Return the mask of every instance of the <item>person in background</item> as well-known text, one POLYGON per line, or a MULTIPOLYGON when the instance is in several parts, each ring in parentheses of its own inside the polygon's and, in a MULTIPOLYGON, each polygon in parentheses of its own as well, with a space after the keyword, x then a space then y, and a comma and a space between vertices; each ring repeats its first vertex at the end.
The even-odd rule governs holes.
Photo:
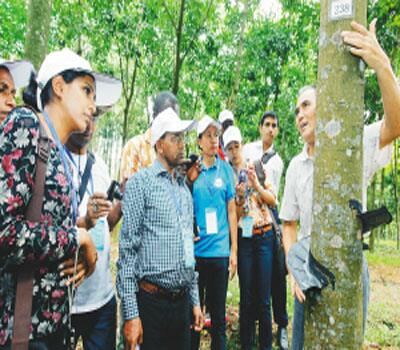
POLYGON ((236 126, 230 126, 223 135, 226 153, 234 171, 236 183, 236 199, 237 217, 239 226, 238 251, 238 271, 240 287, 240 333, 241 349, 246 350, 251 350, 252 348, 255 319, 259 319, 259 350, 272 349, 271 292, 274 236, 271 213, 268 207, 276 207, 276 196, 272 189, 272 185, 265 179, 265 183, 260 183, 253 163, 246 164, 242 151, 242 139, 240 131, 236 126))
MULTIPOLYGON (((283 162, 280 156, 274 148, 274 142, 279 132, 279 122, 278 115, 272 111, 266 111, 262 116, 259 122, 259 131, 261 140, 250 143, 243 146, 244 159, 254 162, 260 160, 267 175, 268 180, 272 186, 274 192, 278 198, 281 177, 283 172, 283 162)), ((274 245, 273 265, 272 278, 272 304, 274 320, 278 326, 277 337, 277 343, 280 350, 286 350, 289 348, 287 327, 288 325, 287 298, 286 268, 284 259, 280 259, 283 255, 282 251, 278 251, 281 247, 281 242, 275 234, 274 245)), ((273 210, 277 220, 279 222, 277 206, 273 210)))
POLYGON ((89 151, 88 147, 96 128, 96 124, 100 113, 97 111, 83 133, 75 133, 71 134, 66 144, 68 156, 72 164, 75 185, 79 193, 79 211, 77 226, 88 230, 96 246, 98 257, 96 268, 92 275, 83 282, 76 291, 72 309, 72 325, 74 329, 76 339, 82 337, 84 350, 113 350, 116 346, 116 301, 110 267, 110 233, 121 217, 121 203, 118 199, 113 207, 112 204, 113 198, 107 198, 107 191, 110 187, 111 181, 107 167, 102 158, 98 155, 89 151))
MULTIPOLYGON (((366 209, 367 187, 374 174, 391 160, 392 144, 400 135, 400 88, 392 69, 389 59, 377 41, 375 33, 376 19, 370 25, 369 30, 356 22, 351 23, 352 31, 345 31, 341 34, 345 44, 350 45, 350 52, 361 58, 376 72, 381 93, 385 115, 383 119, 370 125, 364 126, 363 139, 363 167, 362 198, 364 210, 366 209)), ((296 241, 305 239, 311 235, 315 145, 316 115, 316 89, 312 86, 304 86, 298 93, 295 113, 296 117, 296 125, 305 143, 302 152, 292 159, 287 170, 285 188, 280 212, 280 216, 283 221, 283 241, 286 255, 296 241)), ((295 297, 293 327, 292 350, 301 350, 304 346, 304 302, 306 297, 294 277, 290 275, 292 293, 295 297)), ((368 269, 365 258, 363 258, 362 276, 363 296, 363 325, 365 331, 369 293, 369 280, 368 269)))
MULTIPOLYGON (((142 168, 151 166, 157 157, 154 149, 151 145, 151 124, 145 133, 135 136, 127 142, 123 149, 122 154, 120 170, 120 176, 121 182, 128 178, 142 168)), ((152 123, 157 116, 157 115, 168 108, 172 108, 178 116, 180 111, 178 101, 175 95, 168 91, 163 91, 157 95, 154 101, 151 121, 152 123)))
POLYGON ((225 151, 222 137, 226 129, 230 126, 234 125, 234 117, 233 113, 229 110, 225 109, 226 110, 223 110, 219 113, 218 120, 222 128, 222 130, 219 141, 218 154, 218 155, 221 160, 225 160, 225 151))
POLYGON ((139 343, 141 350, 186 350, 190 348, 190 312, 194 320, 192 327, 199 331, 202 323, 202 317, 199 301, 197 275, 194 269, 193 226, 193 204, 191 195, 183 177, 176 169, 183 161, 185 148, 184 133, 193 127, 194 122, 180 119, 171 107, 158 114, 151 127, 151 145, 155 150, 157 158, 151 167, 141 169, 128 180, 123 199, 123 223, 120 235, 117 281, 117 289, 122 302, 123 332, 126 344, 124 349, 135 350, 139 343))
POLYGON ((0 124, 4 121, 7 116, 16 106, 16 102, 15 100, 17 89, 22 88, 28 85, 29 81, 31 75, 34 70, 33 65, 28 61, 7 61, 0 58, 0 124))
POLYGON ((71 286, 77 285, 93 272, 97 258, 96 249, 87 230, 76 227, 77 205, 70 167, 63 146, 72 132, 83 132, 87 127, 96 109, 96 105, 115 103, 115 91, 121 88, 119 80, 93 72, 89 62, 67 49, 48 54, 40 68, 37 79, 32 75, 28 88, 24 93, 24 102, 33 108, 23 107, 14 109, 5 120, 0 131, 1 146, 0 151, 1 165, 0 180, 0 259, 0 347, 6 348, 10 346, 13 332, 21 324, 13 324, 14 309, 16 301, 16 285, 21 273, 31 271, 33 278, 33 294, 30 338, 36 345, 53 349, 65 349, 69 336, 70 307, 69 300, 72 296, 71 286), (36 165, 38 140, 44 132, 50 138, 44 185, 43 200, 40 222, 33 222, 25 219, 25 212, 32 198, 36 165), (79 248, 79 260, 84 267, 78 273, 74 273, 73 262, 79 248), (68 270, 68 258, 72 263, 72 268, 68 270))
MULTIPOLYGON (((237 262, 237 227, 235 198, 235 188, 233 172, 229 164, 217 157, 221 127, 219 123, 207 115, 199 121, 197 129, 198 143, 201 150, 201 162, 202 170, 193 184, 193 197, 195 217, 199 239, 195 242, 196 269, 199 274, 199 280, 200 300, 203 301, 205 296, 205 303, 210 313, 212 326, 211 331, 212 340, 211 345, 212 350, 226 350, 226 298, 229 274, 233 277, 236 272, 237 262)), ((193 331, 192 342, 192 349, 199 349, 200 335, 193 331)))

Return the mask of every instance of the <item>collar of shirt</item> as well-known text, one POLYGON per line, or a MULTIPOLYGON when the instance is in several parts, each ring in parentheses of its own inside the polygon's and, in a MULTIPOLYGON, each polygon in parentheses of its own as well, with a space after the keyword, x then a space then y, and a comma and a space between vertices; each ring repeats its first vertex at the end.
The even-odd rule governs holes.
POLYGON ((215 157, 215 161, 211 166, 207 167, 204 163, 202 158, 201 160, 201 164, 202 170, 208 171, 209 170, 217 167, 217 162, 220 161, 219 157, 217 156, 215 157))
POLYGON ((308 152, 307 151, 307 144, 304 144, 302 151, 299 155, 299 159, 304 162, 308 160, 314 161, 315 157, 313 156, 309 156, 308 152))
MULTIPOLYGON (((157 176, 167 177, 167 178, 171 179, 171 175, 165 168, 161 162, 157 159, 156 159, 151 167, 152 172, 157 176)), ((174 170, 174 172, 175 178, 179 185, 180 185, 183 183, 184 179, 183 175, 179 173, 180 172, 174 170)))

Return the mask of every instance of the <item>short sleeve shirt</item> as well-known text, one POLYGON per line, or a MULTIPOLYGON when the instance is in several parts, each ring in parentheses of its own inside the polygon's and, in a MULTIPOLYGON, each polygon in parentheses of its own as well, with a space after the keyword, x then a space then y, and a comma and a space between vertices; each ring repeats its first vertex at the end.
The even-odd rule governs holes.
MULTIPOLYGON (((311 235, 312 217, 313 184, 314 158, 307 155, 307 145, 305 145, 301 153, 292 159, 287 170, 285 186, 280 214, 280 218, 285 221, 300 221, 300 229, 298 235, 299 240, 311 235)), ((367 191, 367 187, 375 172, 384 166, 390 161, 392 153, 392 146, 388 145, 381 149, 379 148, 380 136, 381 122, 377 122, 364 127, 363 142, 363 170, 362 199, 364 210, 366 207, 367 191)))
POLYGON ((200 240, 195 243, 195 256, 208 258, 223 257, 229 257, 230 253, 228 210, 228 202, 234 198, 235 194, 235 184, 233 171, 230 165, 226 162, 217 157, 215 163, 209 168, 203 168, 199 176, 193 184, 193 190, 194 212, 200 240), (217 234, 207 234, 206 211, 216 211, 217 221, 217 234))

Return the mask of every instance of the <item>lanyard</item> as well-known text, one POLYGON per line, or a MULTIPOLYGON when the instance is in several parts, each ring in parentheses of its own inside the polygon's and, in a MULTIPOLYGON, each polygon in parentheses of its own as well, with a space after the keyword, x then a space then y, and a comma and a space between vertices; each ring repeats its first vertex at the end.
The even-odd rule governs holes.
POLYGON ((204 174, 204 180, 209 193, 211 197, 213 197, 215 190, 215 184, 218 178, 219 178, 220 166, 218 162, 218 157, 217 159, 216 157, 215 162, 212 166, 215 164, 217 169, 216 172, 214 179, 214 181, 210 183, 208 177, 205 172, 201 172, 201 174, 204 174))
POLYGON ((183 215, 183 211, 182 206, 180 199, 181 199, 180 191, 180 187, 178 183, 178 188, 176 192, 172 177, 171 178, 169 189, 171 193, 176 209, 177 213, 178 213, 179 219, 181 219, 183 215), (179 199, 178 199, 176 194, 177 194, 178 192, 179 199))
POLYGON ((43 110, 43 115, 44 115, 47 123, 52 135, 55 142, 60 155, 63 166, 64 167, 67 179, 72 189, 70 199, 71 197, 72 209, 72 214, 73 224, 75 225, 76 223, 78 206, 77 201, 77 196, 70 167, 70 164, 66 158, 66 154, 65 150, 53 125, 47 113, 43 110))
MULTIPOLYGON (((64 149, 73 166, 75 170, 78 175, 78 188, 80 188, 82 181, 82 177, 86 176, 85 175, 85 174, 80 172, 80 167, 81 166, 77 165, 74 158, 69 149, 65 146, 64 145, 64 149)), ((93 179, 92 172, 90 172, 89 179, 90 187, 90 191, 88 186, 85 190, 89 197, 93 195, 94 193, 94 184, 93 179)), ((86 159, 86 164, 88 161, 89 157, 87 154, 86 159)), ((79 198, 79 205, 83 199, 84 198, 79 198)), ((81 155, 77 155, 78 159, 80 159, 81 155)), ((80 163, 80 160, 78 160, 78 164, 80 163)))

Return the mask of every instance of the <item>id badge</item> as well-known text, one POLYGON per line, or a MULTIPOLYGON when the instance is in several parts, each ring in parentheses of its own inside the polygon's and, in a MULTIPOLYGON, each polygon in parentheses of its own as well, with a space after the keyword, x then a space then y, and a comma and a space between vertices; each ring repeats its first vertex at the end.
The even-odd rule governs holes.
POLYGON ((209 234, 218 234, 217 212, 215 208, 206 208, 206 213, 205 211, 206 217, 206 233, 209 234))
POLYGON ((242 218, 242 237, 245 238, 251 238, 252 236, 254 220, 253 217, 249 216, 246 216, 242 218))
POLYGON ((187 268, 191 268, 195 266, 194 249, 193 237, 193 233, 192 229, 184 228, 183 227, 182 235, 183 233, 184 249, 184 253, 185 267, 187 268))
POLYGON ((104 244, 105 232, 106 227, 105 218, 99 218, 97 221, 96 225, 90 230, 90 233, 97 250, 101 252, 104 248, 104 244))

